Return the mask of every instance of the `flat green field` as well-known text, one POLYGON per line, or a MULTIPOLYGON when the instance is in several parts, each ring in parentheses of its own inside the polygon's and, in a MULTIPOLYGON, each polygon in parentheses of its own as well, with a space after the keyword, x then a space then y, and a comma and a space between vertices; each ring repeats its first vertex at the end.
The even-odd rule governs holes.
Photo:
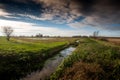
POLYGON ((44 64, 45 60, 46 60, 51 57, 58 53, 61 49, 63 49, 68 45, 73 42, 74 42, 75 39, 59 38, 45 39, 45 40, 29 38, 11 38, 10 42, 9 40, 8 42, 4 37, 0 37, 0 79, 5 80, 14 80, 19 79, 19 78, 24 76, 31 72, 42 68, 44 64))
POLYGON ((80 39, 80 41, 79 45, 76 50, 71 54, 73 55, 68 56, 61 64, 57 69, 56 72, 51 75, 51 80, 120 80, 120 46, 114 45, 110 43, 97 40, 89 38, 85 38, 87 39, 80 39))
POLYGON ((10 40, 12 41, 8 41, 4 38, 0 38, 0 54, 4 53, 8 53, 13 52, 18 53, 22 51, 22 52, 29 51, 33 52, 37 51, 46 50, 50 48, 53 48, 58 46, 63 45, 67 43, 67 41, 54 41, 56 40, 52 41, 53 40, 49 41, 51 40, 46 40, 46 42, 44 41, 38 40, 34 40, 30 39, 32 40, 27 39, 23 38, 25 39, 20 38, 22 39, 18 39, 14 38, 10 40))

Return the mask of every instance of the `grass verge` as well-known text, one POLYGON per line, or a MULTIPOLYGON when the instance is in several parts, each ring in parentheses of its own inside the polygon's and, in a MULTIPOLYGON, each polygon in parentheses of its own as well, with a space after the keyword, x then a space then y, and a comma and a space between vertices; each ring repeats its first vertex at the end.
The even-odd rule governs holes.
POLYGON ((80 43, 76 50, 74 51, 72 55, 68 56, 59 66, 56 71, 56 72, 51 75, 50 80, 120 80, 120 47, 118 46, 112 45, 108 43, 92 39, 86 38, 88 39, 81 39, 80 43))

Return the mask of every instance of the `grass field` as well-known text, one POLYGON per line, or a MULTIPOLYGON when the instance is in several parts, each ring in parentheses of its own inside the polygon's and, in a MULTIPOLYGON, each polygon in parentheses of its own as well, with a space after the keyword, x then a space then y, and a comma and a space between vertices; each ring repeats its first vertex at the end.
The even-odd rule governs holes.
MULTIPOLYGON (((55 73, 52 74, 50 78, 52 80, 97 80, 119 80, 120 78, 120 45, 114 43, 111 41, 119 42, 119 40, 111 39, 110 38, 108 42, 101 41, 90 38, 80 38, 79 40, 79 44, 74 52, 64 60, 63 61, 58 67, 55 73)), ((77 38, 50 38, 46 39, 32 38, 11 38, 10 42, 9 40, 8 42, 4 37, 0 37, 0 79, 5 80, 15 80, 21 78, 19 77, 23 77, 28 74, 39 69, 40 70, 43 66, 45 61, 49 58, 53 56, 59 52, 60 50, 64 49, 67 45, 74 44, 75 41, 79 39, 77 38)))
POLYGON ((59 51, 64 48, 71 43, 74 42, 75 39, 67 39, 63 38, 63 39, 58 38, 58 39, 56 38, 43 40, 37 39, 21 38, 11 38, 10 42, 9 40, 8 42, 4 37, 0 37, 0 79, 5 80, 14 80, 19 79, 19 78, 24 76, 31 72, 36 70, 41 69, 46 59, 47 59, 53 56, 59 52, 57 51, 59 51))
POLYGON ((72 55, 69 56, 60 64, 55 73, 52 74, 50 79, 53 80, 120 80, 120 46, 115 45, 110 43, 97 40, 91 39, 87 38, 89 39, 80 39, 80 43, 76 50, 74 51, 72 55))
POLYGON ((18 51, 17 52, 21 51, 25 52, 23 51, 34 51, 34 52, 38 50, 40 51, 41 49, 44 50, 46 49, 55 47, 60 45, 63 44, 67 43, 67 41, 59 41, 55 40, 57 41, 53 40, 55 41, 50 40, 52 41, 48 40, 44 41, 36 40, 31 40, 33 39, 30 40, 26 38, 25 40, 24 38, 22 39, 23 38, 17 39, 14 38, 10 41, 5 40, 5 38, 0 38, 0 43, 1 47, 0 45, 0 50, 4 50, 5 52, 10 51, 16 51, 14 52, 18 51))

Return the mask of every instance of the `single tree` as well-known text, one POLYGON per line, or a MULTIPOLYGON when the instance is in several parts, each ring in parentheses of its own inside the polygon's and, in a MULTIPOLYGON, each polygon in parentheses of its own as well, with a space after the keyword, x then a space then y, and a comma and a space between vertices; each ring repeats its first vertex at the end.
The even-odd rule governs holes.
POLYGON ((14 31, 12 27, 6 26, 4 26, 3 29, 4 34, 6 35, 6 39, 9 41, 11 37, 11 35, 13 32, 14 31))

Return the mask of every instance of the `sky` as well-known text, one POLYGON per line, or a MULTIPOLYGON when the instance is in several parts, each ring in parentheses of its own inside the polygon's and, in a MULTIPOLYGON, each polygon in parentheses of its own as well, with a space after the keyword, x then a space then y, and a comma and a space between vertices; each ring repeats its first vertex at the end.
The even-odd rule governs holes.
POLYGON ((99 31, 99 36, 105 36, 120 37, 120 1, 118 0, 0 0, 0 36, 4 35, 3 30, 2 30, 4 26, 9 26, 13 28, 14 30, 13 34, 11 35, 24 35, 28 36, 35 35, 39 33, 44 34, 42 35, 59 36, 70 36, 83 35, 81 36, 87 35, 85 36, 93 35, 94 30, 95 31, 99 31))

